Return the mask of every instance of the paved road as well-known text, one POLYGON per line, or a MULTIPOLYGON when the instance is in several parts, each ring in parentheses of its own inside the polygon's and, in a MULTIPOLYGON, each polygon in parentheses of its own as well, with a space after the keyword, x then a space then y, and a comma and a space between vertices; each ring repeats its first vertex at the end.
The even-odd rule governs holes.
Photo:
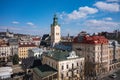
POLYGON ((116 75, 118 76, 114 79, 108 76, 103 78, 102 80, 120 80, 120 70, 114 73, 118 74, 116 75))

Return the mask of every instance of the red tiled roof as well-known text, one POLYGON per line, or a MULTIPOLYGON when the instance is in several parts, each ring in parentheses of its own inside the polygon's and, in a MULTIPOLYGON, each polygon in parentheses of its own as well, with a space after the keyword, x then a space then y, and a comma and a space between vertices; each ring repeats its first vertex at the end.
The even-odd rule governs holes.
POLYGON ((0 47, 8 47, 9 46, 8 43, 0 43, 0 47))
POLYGON ((78 41, 78 37, 76 37, 73 39, 73 43, 77 43, 78 41))
POLYGON ((32 38, 33 41, 40 41, 40 38, 32 38))
POLYGON ((108 44, 108 39, 107 39, 103 36, 84 36, 82 41, 79 41, 78 39, 79 37, 78 36, 74 38, 73 43, 78 43, 91 44, 108 44))

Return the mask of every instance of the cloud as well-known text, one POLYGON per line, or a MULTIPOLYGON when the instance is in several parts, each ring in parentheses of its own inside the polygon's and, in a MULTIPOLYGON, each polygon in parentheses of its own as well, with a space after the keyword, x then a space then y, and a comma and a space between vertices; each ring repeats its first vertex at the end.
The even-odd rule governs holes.
POLYGON ((13 21, 12 24, 19 24, 19 22, 17 21, 13 21))
POLYGON ((107 27, 112 28, 116 28, 120 27, 119 23, 120 25, 120 23, 110 21, 100 20, 92 19, 94 20, 87 20, 85 23, 86 26, 91 27, 95 27, 95 28, 100 27, 109 28, 107 27))
POLYGON ((88 15, 97 13, 99 11, 95 8, 93 8, 86 6, 84 7, 79 7, 79 9, 78 10, 74 10, 70 13, 62 12, 59 16, 62 21, 63 19, 63 24, 67 24, 71 21, 76 20, 83 18, 86 19, 84 18, 88 17, 88 15))
POLYGON ((103 18, 103 20, 112 20, 112 18, 110 17, 105 17, 107 18, 103 18))
POLYGON ((86 29, 89 28, 87 31, 91 33, 105 31, 113 31, 115 29, 119 29, 120 25, 120 23, 118 22, 108 21, 104 20, 100 20, 92 19, 93 20, 88 20, 83 23, 84 26, 86 26, 86 29))
POLYGON ((27 22, 28 25, 33 26, 35 25, 31 22, 27 22))
POLYGON ((34 28, 38 27, 34 24, 35 23, 30 22, 27 22, 26 24, 34 28))
POLYGON ((59 14, 60 19, 64 19, 64 16, 68 15, 63 11, 60 15, 59 14))
POLYGON ((91 8, 87 6, 83 7, 81 7, 77 10, 75 10, 71 13, 67 15, 69 19, 72 19, 70 20, 74 19, 73 20, 83 18, 87 17, 89 14, 94 14, 98 12, 99 11, 95 8, 91 8))
POLYGON ((120 9, 120 5, 117 3, 111 3, 101 2, 101 1, 96 3, 93 5, 100 9, 106 11, 115 12, 119 12, 120 11, 119 7, 120 9))

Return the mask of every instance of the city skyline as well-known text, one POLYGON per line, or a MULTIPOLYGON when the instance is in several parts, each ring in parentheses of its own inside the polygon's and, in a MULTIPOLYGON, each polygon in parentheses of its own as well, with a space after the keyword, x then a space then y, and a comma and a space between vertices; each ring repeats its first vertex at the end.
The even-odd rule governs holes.
POLYGON ((104 31, 112 31, 116 29, 120 29, 120 1, 118 0, 91 0, 75 0, 77 1, 71 0, 72 1, 67 0, 63 0, 59 1, 55 0, 43 0, 45 1, 39 0, 35 0, 37 1, 31 0, 0 0, 0 11, 1 9, 0 18, 0 31, 8 28, 11 31, 17 33, 21 33, 37 35, 49 34, 50 32, 50 24, 52 24, 53 20, 53 15, 56 14, 57 14, 58 18, 58 21, 61 26, 61 34, 63 35, 67 35, 68 33, 71 35, 76 35, 81 31, 86 31, 89 33, 99 32, 104 31))

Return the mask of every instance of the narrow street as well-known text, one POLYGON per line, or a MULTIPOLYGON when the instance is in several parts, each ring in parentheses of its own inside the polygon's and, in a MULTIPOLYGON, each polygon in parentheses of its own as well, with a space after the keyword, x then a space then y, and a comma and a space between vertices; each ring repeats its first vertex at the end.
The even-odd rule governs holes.
POLYGON ((118 72, 114 72, 117 74, 117 77, 115 78, 110 77, 110 75, 106 77, 105 77, 101 80, 120 80, 120 70, 116 71, 118 72))

